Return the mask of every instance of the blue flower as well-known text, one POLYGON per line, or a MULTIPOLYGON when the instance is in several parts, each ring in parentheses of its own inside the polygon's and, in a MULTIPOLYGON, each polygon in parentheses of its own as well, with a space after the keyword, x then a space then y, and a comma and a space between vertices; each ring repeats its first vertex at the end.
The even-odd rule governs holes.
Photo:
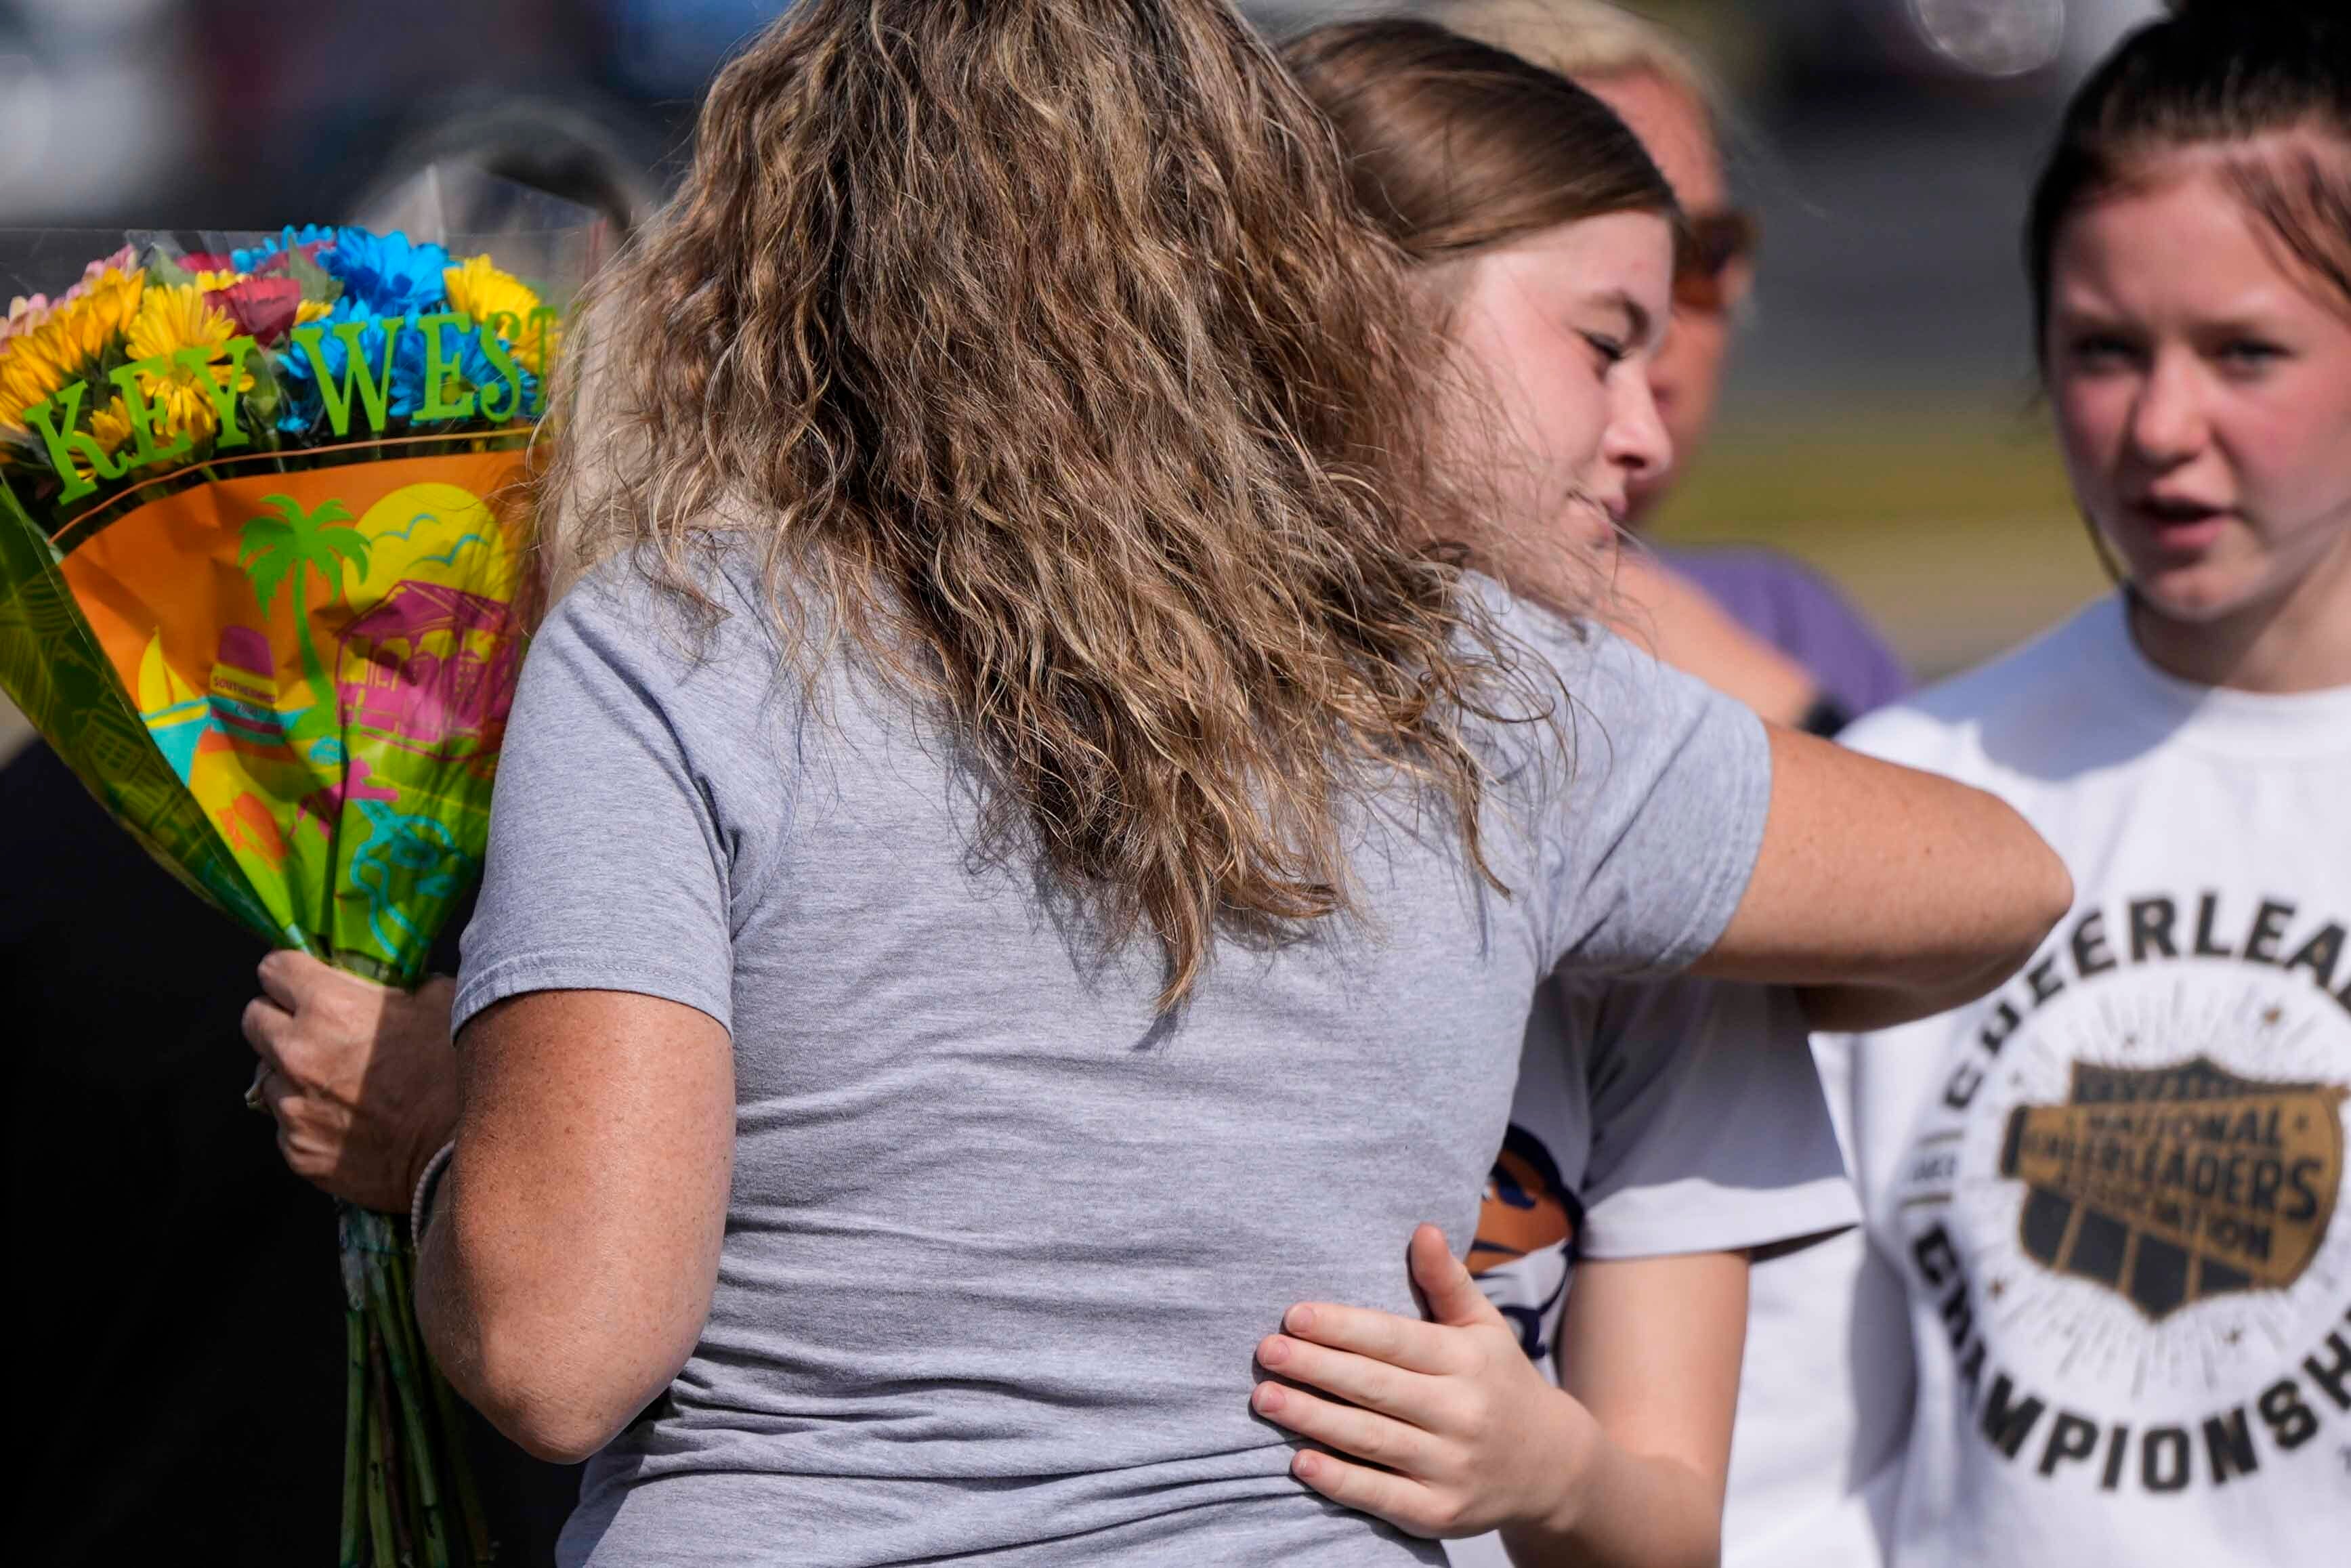
POLYGON ((232 264, 238 272, 250 274, 256 271, 277 253, 301 246, 334 243, 338 232, 331 227, 311 225, 297 229, 291 225, 286 226, 277 236, 266 237, 257 246, 234 248, 230 254, 232 264))
MULTIPOLYGON (((349 293, 315 324, 320 334, 317 341, 318 363, 314 365, 310 351, 297 344, 277 360, 284 402, 277 423, 281 431, 300 434, 319 429, 324 416, 324 402, 319 383, 321 378, 341 386, 348 372, 351 382, 351 419, 355 431, 364 435, 364 405, 357 386, 360 378, 375 381, 384 361, 385 325, 375 311, 349 293), (352 321, 360 324, 358 343, 360 365, 350 366, 350 346, 336 329, 352 321)), ((422 333, 403 329, 392 357, 388 411, 398 419, 412 413, 422 398, 423 369, 422 333)), ((413 313, 393 319, 414 323, 413 313)))
MULTIPOLYGON (((517 364, 513 371, 520 382, 518 394, 483 348, 485 329, 477 327, 461 333, 453 328, 444 328, 443 347, 444 364, 455 365, 454 386, 445 386, 442 396, 449 402, 465 392, 474 393, 477 418, 512 420, 531 407, 537 395, 538 377, 517 364)), ((417 334, 420 385, 423 374, 423 335, 417 334)))
MULTIPOLYGON (((284 401, 277 421, 279 430, 302 436, 320 429, 325 405, 319 385, 319 371, 340 387, 351 350, 337 327, 357 321, 360 365, 352 371, 353 434, 366 434, 356 382, 359 377, 376 378, 384 363, 386 322, 400 324, 392 356, 387 410, 392 421, 411 421, 424 403, 428 361, 426 337, 417 309, 382 318, 349 294, 318 322, 320 367, 314 367, 308 352, 298 347, 276 357, 284 401)), ((511 390, 485 350, 480 328, 460 330, 452 323, 440 326, 444 402, 455 402, 466 392, 481 393, 485 388, 511 419, 511 390)), ((519 371, 523 387, 521 406, 528 407, 538 382, 528 371, 519 371)))
POLYGON ((432 244, 413 244, 398 230, 380 236, 361 228, 346 226, 336 232, 334 246, 319 254, 319 265, 345 286, 345 299, 356 298, 371 314, 384 317, 434 310, 445 298, 444 271, 451 262, 444 247, 432 244))

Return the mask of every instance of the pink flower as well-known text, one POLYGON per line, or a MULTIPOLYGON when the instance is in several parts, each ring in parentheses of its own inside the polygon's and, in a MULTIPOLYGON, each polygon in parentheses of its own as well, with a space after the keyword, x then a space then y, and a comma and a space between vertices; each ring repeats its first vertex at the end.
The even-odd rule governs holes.
POLYGON ((109 270, 128 272, 136 260, 135 247, 126 245, 114 253, 88 263, 80 279, 54 300, 43 294, 15 297, 10 302, 5 321, 0 321, 0 343, 5 343, 10 336, 37 329, 52 312, 78 299, 109 270))
POLYGON ((13 334, 29 331, 42 324, 55 307, 46 295, 36 294, 29 297, 18 296, 11 299, 5 318, 0 319, 0 343, 5 343, 13 334))
POLYGON ((225 253, 189 252, 180 257, 180 266, 191 272, 233 273, 237 270, 231 256, 225 253))
POLYGON ((69 299, 78 298, 89 285, 96 283, 108 270, 128 273, 136 263, 136 248, 127 243, 115 252, 88 263, 80 281, 68 291, 66 298, 69 299))

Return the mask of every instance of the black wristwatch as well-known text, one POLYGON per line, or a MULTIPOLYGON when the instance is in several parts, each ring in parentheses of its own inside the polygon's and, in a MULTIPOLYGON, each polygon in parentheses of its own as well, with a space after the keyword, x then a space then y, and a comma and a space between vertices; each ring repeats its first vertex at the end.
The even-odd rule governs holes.
POLYGON ((1797 721, 1797 727, 1806 732, 1825 737, 1833 737, 1849 724, 1854 716, 1848 709, 1834 696, 1823 694, 1818 695, 1797 721))

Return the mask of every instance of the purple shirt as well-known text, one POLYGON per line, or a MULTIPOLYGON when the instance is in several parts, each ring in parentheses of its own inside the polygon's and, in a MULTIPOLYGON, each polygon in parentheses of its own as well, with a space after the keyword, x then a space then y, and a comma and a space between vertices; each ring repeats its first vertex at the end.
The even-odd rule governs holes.
POLYGON ((1905 695, 1912 684, 1899 658, 1876 627, 1827 580, 1792 557, 1767 549, 1741 547, 1691 550, 1655 549, 1659 560, 1702 589, 1744 627, 1804 666, 1825 694, 1855 717, 1905 695))

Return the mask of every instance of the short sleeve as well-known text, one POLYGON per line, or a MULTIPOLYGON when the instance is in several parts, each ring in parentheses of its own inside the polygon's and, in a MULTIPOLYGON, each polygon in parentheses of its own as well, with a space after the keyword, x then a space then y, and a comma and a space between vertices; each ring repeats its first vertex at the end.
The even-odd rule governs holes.
POLYGON ((732 971, 730 896, 736 836, 720 818, 720 777, 733 765, 727 737, 745 719, 727 661, 689 657, 652 611, 652 591, 604 572, 571 591, 532 642, 510 715, 493 803, 489 848, 475 915, 465 932, 454 1027, 498 1000, 539 989, 623 990, 693 1006, 731 1029, 732 971))
POLYGON ((1519 727, 1542 732, 1511 743, 1522 754, 1532 741, 1552 754, 1531 765, 1533 813, 1546 895, 1548 958, 1573 969, 1623 975, 1663 974, 1684 968, 1713 947, 1743 895, 1759 854, 1771 792, 1770 747, 1761 722, 1745 706, 1656 661, 1602 628, 1564 623, 1533 607, 1515 603, 1502 623, 1555 668, 1565 695, 1556 723, 1519 727))
POLYGON ((1681 977, 1654 982, 1600 986, 1586 1016, 1593 1021, 1589 1061, 1592 1135, 1579 1253, 1592 1259, 1625 1259, 1754 1247, 1850 1226, 1860 1215, 1813 1058, 1802 1009, 1792 992, 1779 988, 1681 977))

